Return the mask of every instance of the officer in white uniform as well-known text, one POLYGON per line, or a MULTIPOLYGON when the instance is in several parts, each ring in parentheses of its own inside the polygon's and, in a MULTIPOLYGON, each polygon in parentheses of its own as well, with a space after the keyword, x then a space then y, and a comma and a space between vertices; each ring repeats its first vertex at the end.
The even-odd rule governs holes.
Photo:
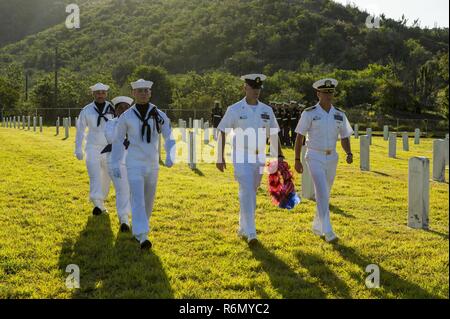
POLYGON ((85 138, 85 130, 88 129, 85 148, 86 158, 86 164, 90 180, 90 199, 94 205, 93 214, 99 215, 107 211, 103 201, 107 198, 111 181, 108 172, 106 154, 101 154, 102 150, 108 145, 105 135, 105 124, 114 117, 114 109, 112 105, 106 101, 109 86, 98 83, 90 88, 93 93, 94 101, 83 108, 78 117, 75 147, 75 155, 78 160, 83 160, 84 155, 82 146, 85 138))
MULTIPOLYGON (((116 141, 122 141, 127 137, 130 143, 126 159, 126 165, 131 195, 132 223, 132 231, 135 238, 140 244, 142 249, 149 249, 153 246, 147 237, 150 230, 149 221, 152 213, 159 171, 159 134, 163 135, 165 142, 166 157, 165 166, 172 167, 175 157, 176 149, 170 121, 166 114, 150 103, 152 82, 141 79, 132 83, 133 95, 136 103, 119 118, 116 130, 116 141)), ((119 147, 113 145, 112 152, 113 173, 115 177, 121 178, 120 159, 122 155, 119 147)))
POLYGON ((239 184, 240 217, 238 235, 246 239, 251 246, 258 243, 255 223, 256 193, 260 184, 266 159, 266 141, 269 137, 271 148, 271 154, 284 159, 278 137, 279 127, 271 107, 259 101, 263 82, 267 77, 262 74, 250 74, 241 77, 244 83, 245 98, 229 107, 218 126, 219 131, 217 168, 223 172, 226 167, 224 155, 225 139, 225 133, 233 133, 233 153, 234 175, 239 184))
POLYGON ((298 173, 303 173, 303 168, 300 157, 303 141, 306 136, 306 148, 305 161, 309 168, 314 185, 315 191, 317 209, 315 218, 313 224, 313 232, 317 235, 325 238, 326 242, 332 242, 338 239, 332 228, 330 220, 329 201, 332 185, 335 178, 338 159, 338 155, 336 151, 336 142, 340 137, 342 146, 347 155, 346 161, 350 165, 353 161, 349 137, 352 135, 353 131, 349 122, 344 112, 332 105, 335 89, 338 84, 337 80, 328 78, 319 80, 313 84, 313 88, 316 90, 319 101, 315 106, 305 109, 301 116, 295 131, 297 134, 295 148, 295 168, 298 173))
POLYGON ((112 101, 115 108, 115 113, 116 117, 113 119, 108 121, 105 126, 105 134, 108 144, 106 148, 101 153, 106 153, 109 170, 108 169, 109 175, 113 182, 116 193, 116 208, 120 224, 120 232, 127 232, 130 230, 129 215, 131 213, 130 198, 130 192, 128 182, 125 160, 129 143, 128 139, 123 140, 115 139, 116 130, 118 119, 126 110, 130 108, 133 103, 133 99, 125 96, 114 97, 112 101), (111 152, 113 146, 119 148, 122 153, 122 155, 119 161, 120 166, 121 178, 117 178, 114 176, 111 168, 114 166, 112 162, 111 152))

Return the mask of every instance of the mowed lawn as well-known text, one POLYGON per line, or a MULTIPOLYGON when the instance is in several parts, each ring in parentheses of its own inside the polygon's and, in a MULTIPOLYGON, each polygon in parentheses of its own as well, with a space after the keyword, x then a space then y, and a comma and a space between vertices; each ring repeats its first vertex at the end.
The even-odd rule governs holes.
MULTIPOLYGON (((348 166, 339 146, 340 161, 331 199, 332 226, 340 237, 338 244, 329 244, 312 234, 311 226, 315 211, 315 202, 305 200, 292 211, 281 210, 271 204, 267 191, 267 176, 258 192, 257 228, 261 245, 253 250, 237 236, 239 202, 231 164, 225 174, 217 171, 214 164, 198 164, 196 171, 191 171, 185 163, 175 165, 172 169, 161 168, 150 238, 154 245, 152 251, 143 252, 128 234, 119 233, 112 187, 107 204, 110 214, 98 217, 91 216, 92 207, 88 199, 88 177, 84 162, 77 161, 73 155, 75 129, 71 129, 71 137, 67 140, 55 135, 55 128, 44 128, 44 134, 0 127, 0 298, 445 298, 449 297, 448 183, 430 182, 430 231, 407 228, 408 158, 420 155, 432 159, 432 139, 423 139, 419 146, 410 141, 410 152, 402 152, 399 137, 397 159, 388 158, 387 141, 375 136, 371 150, 371 172, 361 172, 359 168, 359 140, 352 138, 355 163, 348 166), (381 288, 371 290, 365 286, 366 266, 373 264, 380 266, 381 288), (66 266, 76 264, 80 267, 81 289, 67 289, 66 284, 66 266)), ((286 148, 285 153, 291 165, 294 158, 293 151, 286 148)), ((301 177, 295 181, 299 191, 301 177)))

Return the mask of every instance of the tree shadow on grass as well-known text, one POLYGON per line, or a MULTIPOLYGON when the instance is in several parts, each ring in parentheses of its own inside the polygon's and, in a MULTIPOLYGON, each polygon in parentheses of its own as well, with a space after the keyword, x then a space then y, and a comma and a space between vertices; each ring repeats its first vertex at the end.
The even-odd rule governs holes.
POLYGON ((343 280, 338 277, 327 265, 325 261, 319 256, 314 254, 310 254, 299 251, 295 254, 301 266, 307 269, 311 276, 318 279, 322 286, 326 287, 333 292, 336 297, 341 298, 352 298, 348 287, 343 280))
POLYGON ((390 175, 382 172, 376 171, 372 171, 372 173, 383 176, 388 177, 392 176, 390 175))
POLYGON ((119 233, 116 237, 111 228, 110 215, 90 216, 84 229, 76 240, 69 239, 63 245, 60 257, 59 264, 64 277, 68 275, 65 271, 68 264, 77 264, 80 270, 80 289, 75 289, 72 298, 155 298, 173 298, 173 293, 159 257, 152 251, 142 251, 130 233, 119 233))
MULTIPOLYGON (((257 245, 250 248, 254 258, 261 262, 262 269, 267 273, 274 288, 281 294, 283 299, 299 299, 306 298, 304 299, 317 298, 325 298, 326 296, 319 286, 307 281, 300 275, 295 272, 284 262, 272 253, 260 243, 257 245)), ((260 297, 265 298, 264 294, 260 297)))
POLYGON ((449 234, 447 233, 445 233, 429 229, 427 230, 425 230, 425 231, 439 236, 445 240, 448 240, 449 238, 449 234))
MULTIPOLYGON (((385 269, 378 264, 380 271, 380 288, 370 289, 370 292, 375 296, 379 298, 385 298, 389 297, 400 298, 407 298, 405 299, 414 298, 423 299, 440 298, 440 296, 432 294, 425 290, 421 287, 402 278, 398 275, 385 269)), ((363 256, 352 248, 344 245, 339 242, 333 244, 333 249, 341 255, 346 260, 356 265, 361 269, 361 273, 350 273, 351 276, 357 281, 361 282, 361 285, 365 285, 365 279, 370 274, 365 272, 366 267, 374 262, 366 257, 363 256)))
POLYGON ((197 175, 202 177, 206 176, 204 174, 200 169, 196 168, 191 170, 197 175))
POLYGON ((338 207, 331 204, 328 206, 330 207, 330 211, 333 213, 346 217, 347 218, 354 219, 356 218, 352 215, 347 213, 338 207))

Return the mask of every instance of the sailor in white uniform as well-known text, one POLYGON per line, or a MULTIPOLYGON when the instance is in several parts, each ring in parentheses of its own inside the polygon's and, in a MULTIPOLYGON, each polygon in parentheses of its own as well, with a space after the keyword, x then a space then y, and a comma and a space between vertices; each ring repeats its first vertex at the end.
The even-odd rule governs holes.
POLYGON ((107 211, 103 203, 108 195, 111 181, 108 172, 106 154, 101 154, 102 150, 108 145, 105 135, 105 124, 114 117, 114 109, 110 102, 106 101, 109 86, 98 83, 90 88, 93 93, 94 101, 83 108, 79 115, 76 125, 77 129, 75 145, 75 155, 78 160, 83 160, 84 156, 83 151, 83 143, 85 139, 85 130, 88 129, 85 148, 86 158, 86 164, 90 181, 90 199, 94 205, 93 214, 99 215, 107 211))
POLYGON ((271 154, 279 158, 283 157, 278 137, 279 127, 272 108, 259 100, 263 82, 267 77, 262 74, 249 74, 241 77, 244 83, 245 98, 229 107, 218 126, 219 133, 217 167, 222 173, 226 167, 224 155, 225 133, 233 133, 233 153, 234 175, 239 184, 240 217, 238 235, 243 238, 247 239, 248 243, 252 246, 258 243, 255 221, 256 199, 256 193, 261 181, 266 160, 266 141, 269 137, 271 148, 271 154))
POLYGON ((108 171, 113 182, 116 194, 116 208, 119 220, 121 232, 130 232, 129 214, 131 213, 130 198, 130 193, 125 162, 128 146, 129 148, 129 143, 128 139, 123 140, 115 139, 115 136, 118 119, 126 110, 130 108, 133 103, 133 99, 125 96, 118 96, 113 99, 112 102, 115 108, 115 113, 116 117, 113 119, 108 121, 105 126, 105 134, 108 144, 102 152, 102 153, 106 153, 108 166, 110 168, 108 171), (120 166, 121 178, 116 178, 113 174, 112 170, 113 164, 111 155, 112 147, 116 147, 120 149, 122 155, 119 161, 120 166))
MULTIPOLYGON (((153 246, 148 237, 150 227, 149 222, 153 209, 159 170, 159 134, 164 135, 166 155, 165 167, 172 167, 175 159, 176 149, 170 121, 166 114, 150 103, 152 82, 141 79, 132 83, 133 95, 136 103, 119 118, 116 130, 116 141, 122 141, 127 137, 130 143, 126 159, 126 165, 131 195, 132 225, 132 232, 142 249, 149 249, 153 246)), ((113 146, 112 151, 113 175, 118 178, 122 176, 119 164, 122 155, 120 149, 113 146)))
POLYGON ((335 178, 338 159, 338 155, 336 151, 336 142, 340 138, 342 146, 347 155, 346 160, 349 165, 353 162, 349 137, 352 135, 353 131, 344 111, 332 105, 335 89, 338 84, 338 80, 326 78, 318 81, 313 84, 313 88, 316 90, 319 101, 315 106, 305 109, 301 116, 295 131, 297 134, 295 146, 295 168, 298 173, 303 173, 303 166, 300 157, 303 141, 306 137, 306 148, 305 161, 309 168, 315 189, 316 203, 317 207, 316 214, 313 224, 313 233, 324 238, 328 242, 335 242, 338 238, 331 227, 329 205, 331 189, 335 178))

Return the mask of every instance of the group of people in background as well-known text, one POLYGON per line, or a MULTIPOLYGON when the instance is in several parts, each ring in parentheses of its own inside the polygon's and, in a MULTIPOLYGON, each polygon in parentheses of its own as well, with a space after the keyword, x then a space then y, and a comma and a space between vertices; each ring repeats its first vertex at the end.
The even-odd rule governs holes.
MULTIPOLYGON (((273 110, 277 121, 280 127, 279 136, 281 144, 286 147, 293 147, 295 143, 296 137, 295 129, 300 119, 302 113, 306 106, 300 102, 292 100, 289 102, 284 102, 270 101, 268 104, 273 110)), ((216 101, 212 109, 211 114, 211 122, 215 128, 219 125, 224 113, 219 101, 216 101)))

